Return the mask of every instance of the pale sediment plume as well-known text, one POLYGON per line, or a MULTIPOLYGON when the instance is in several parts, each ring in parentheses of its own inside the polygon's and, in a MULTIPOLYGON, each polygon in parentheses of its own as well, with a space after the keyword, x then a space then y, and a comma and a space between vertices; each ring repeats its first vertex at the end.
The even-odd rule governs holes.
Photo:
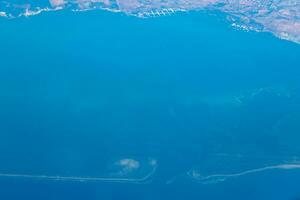
POLYGON ((23 0, 18 3, 9 3, 9 1, 0 0, 0 17, 11 16, 24 16, 24 12, 37 12, 43 8, 45 12, 58 7, 79 11, 77 10, 102 9, 108 9, 112 11, 119 11, 140 17, 159 16, 169 14, 181 10, 187 11, 194 10, 216 10, 228 14, 235 25, 251 30, 270 32, 278 37, 299 43, 300 43, 300 0, 215 0, 133 0, 49 0, 48 4, 42 3, 32 2, 29 0, 23 0))

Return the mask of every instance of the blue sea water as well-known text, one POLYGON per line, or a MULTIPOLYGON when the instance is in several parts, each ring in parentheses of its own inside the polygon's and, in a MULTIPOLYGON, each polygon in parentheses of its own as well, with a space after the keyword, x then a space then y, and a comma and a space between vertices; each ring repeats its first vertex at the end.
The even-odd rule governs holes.
POLYGON ((268 33, 247 32, 233 29, 220 13, 196 12, 182 13, 166 17, 144 19, 102 11, 93 11, 77 13, 62 11, 32 17, 9 20, 0 19, 0 200, 32 199, 54 200, 67 199, 137 199, 141 200, 164 199, 192 199, 295 200, 300 198, 300 167, 285 169, 284 164, 298 165, 300 154, 299 136, 300 108, 300 45, 279 39, 268 33), (64 180, 58 177, 97 177, 121 181, 77 180, 64 180), (208 177, 225 174, 234 176, 222 180, 208 177), (138 165, 119 164, 123 160, 136 161, 138 165))

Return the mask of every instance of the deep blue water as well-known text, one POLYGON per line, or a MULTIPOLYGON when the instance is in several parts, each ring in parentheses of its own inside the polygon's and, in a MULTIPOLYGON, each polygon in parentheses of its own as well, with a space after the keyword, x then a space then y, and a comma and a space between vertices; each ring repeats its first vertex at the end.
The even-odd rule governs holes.
POLYGON ((77 13, 61 12, 43 14, 38 16, 11 20, 0 19, 0 174, 20 174, 60 176, 99 177, 115 177, 121 175, 110 172, 116 170, 115 161, 125 158, 137 160, 142 164, 139 170, 126 174, 126 178, 142 177, 152 170, 147 161, 154 158, 157 162, 157 168, 150 181, 144 184, 92 181, 85 182, 50 180, 36 178, 0 177, 0 200, 32 199, 54 200, 67 199, 137 199, 141 200, 164 199, 249 199, 295 200, 300 198, 300 169, 288 170, 270 170, 237 177, 216 183, 200 183, 185 175, 190 169, 197 169, 206 176, 217 174, 232 174, 253 169, 282 164, 297 160, 300 155, 299 135, 300 109, 300 45, 279 39, 268 33, 247 32, 233 29, 219 13, 212 14, 197 12, 185 13, 163 18, 140 19, 119 14, 99 11, 77 13))

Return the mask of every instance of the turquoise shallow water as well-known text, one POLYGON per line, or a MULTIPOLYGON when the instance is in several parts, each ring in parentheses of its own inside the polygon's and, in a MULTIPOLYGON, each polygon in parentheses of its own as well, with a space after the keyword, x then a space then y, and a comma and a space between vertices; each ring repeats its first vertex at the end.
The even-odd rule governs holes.
POLYGON ((267 33, 247 32, 233 29, 220 13, 195 12, 178 14, 161 18, 141 19, 120 14, 98 11, 75 13, 63 11, 27 18, 0 21, 0 160, 1 164, 0 199, 184 199, 282 199, 293 200, 300 197, 298 185, 300 179, 299 160, 299 112, 300 92, 299 87, 300 45, 281 40, 267 33), (99 178, 102 180, 92 180, 83 178, 99 178), (65 177, 76 177, 72 181, 65 177))

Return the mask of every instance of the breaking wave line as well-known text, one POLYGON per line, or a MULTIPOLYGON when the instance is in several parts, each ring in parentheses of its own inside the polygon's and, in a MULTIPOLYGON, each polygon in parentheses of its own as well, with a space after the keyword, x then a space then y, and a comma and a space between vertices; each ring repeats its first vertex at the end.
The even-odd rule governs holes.
POLYGON ((192 170, 188 172, 187 173, 188 176, 192 178, 198 182, 205 183, 216 183, 224 181, 228 179, 229 178, 233 178, 247 175, 251 174, 258 173, 270 170, 289 170, 300 169, 300 164, 283 164, 279 165, 269 166, 266 167, 258 168, 244 171, 239 173, 227 174, 215 174, 207 176, 203 176, 196 170, 192 170))
POLYGON ((60 181, 81 182, 100 182, 121 183, 127 183, 140 184, 144 184, 150 182, 157 169, 157 165, 155 160, 150 163, 152 167, 151 171, 144 176, 140 178, 125 178, 119 177, 121 178, 115 177, 110 177, 112 178, 106 177, 94 177, 74 176, 62 176, 40 175, 26 174, 0 173, 0 178, 13 178, 34 179, 46 180, 55 181, 60 181))

